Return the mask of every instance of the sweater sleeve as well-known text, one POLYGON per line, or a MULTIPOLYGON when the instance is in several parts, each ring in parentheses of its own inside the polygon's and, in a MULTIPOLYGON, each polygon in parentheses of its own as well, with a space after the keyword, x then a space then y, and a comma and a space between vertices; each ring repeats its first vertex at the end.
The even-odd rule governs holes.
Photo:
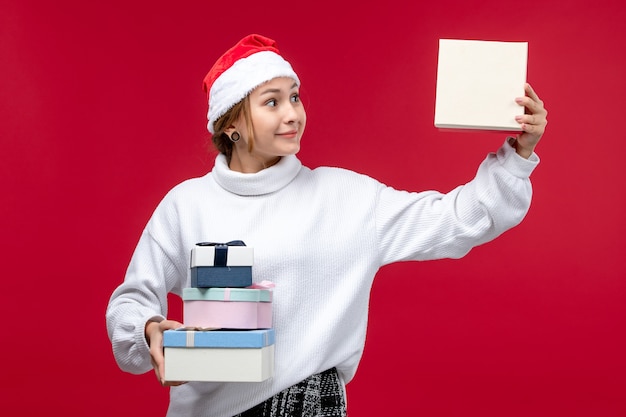
POLYGON ((529 210, 532 192, 529 176, 540 161, 535 153, 528 159, 521 158, 506 140, 498 152, 489 154, 479 167, 475 178, 467 184, 460 186, 445 194, 434 191, 411 193, 383 186, 379 191, 376 212, 377 229, 381 260, 381 265, 408 260, 425 260, 463 257, 474 247, 492 240, 504 232, 520 223, 529 210))
POLYGON ((170 254, 154 236, 153 230, 161 228, 164 221, 154 214, 141 236, 130 261, 124 280, 111 295, 106 313, 106 322, 108 335, 111 342, 114 356, 119 367, 126 372, 137 374, 147 372, 152 369, 149 347, 145 339, 145 325, 150 320, 160 321, 167 317, 168 307, 167 295, 174 288, 178 288, 187 277, 185 271, 175 263, 170 254))

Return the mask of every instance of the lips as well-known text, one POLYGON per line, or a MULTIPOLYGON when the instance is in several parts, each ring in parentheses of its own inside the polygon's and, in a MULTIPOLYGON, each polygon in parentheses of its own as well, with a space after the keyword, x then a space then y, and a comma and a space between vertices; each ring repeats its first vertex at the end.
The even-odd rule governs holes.
POLYGON ((297 135, 297 131, 293 130, 295 131, 284 132, 282 133, 278 133, 275 135, 288 138, 292 138, 296 136, 297 135))

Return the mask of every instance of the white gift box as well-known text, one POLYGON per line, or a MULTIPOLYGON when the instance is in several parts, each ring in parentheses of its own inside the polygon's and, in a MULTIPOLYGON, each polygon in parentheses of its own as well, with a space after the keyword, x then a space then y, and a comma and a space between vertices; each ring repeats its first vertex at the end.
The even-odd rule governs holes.
POLYGON ((435 126, 439 128, 490 130, 510 132, 521 132, 520 124, 515 121, 515 116, 524 114, 524 108, 515 102, 515 98, 525 96, 524 86, 526 82, 528 46, 528 42, 510 42, 450 39, 440 39, 437 72, 435 115, 435 126))
POLYGON ((260 382, 272 377, 274 373, 274 329, 265 330, 213 331, 171 330, 164 331, 165 381, 203 381, 226 382, 260 382))

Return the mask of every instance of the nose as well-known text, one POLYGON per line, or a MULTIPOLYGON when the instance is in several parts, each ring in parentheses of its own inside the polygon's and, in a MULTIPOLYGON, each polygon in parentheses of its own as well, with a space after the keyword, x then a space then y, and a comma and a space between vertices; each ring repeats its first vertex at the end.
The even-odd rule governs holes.
POLYGON ((289 104, 286 108, 284 119, 285 123, 289 124, 293 124, 299 121, 301 116, 300 115, 301 109, 296 107, 299 105, 295 103, 289 103, 289 104))

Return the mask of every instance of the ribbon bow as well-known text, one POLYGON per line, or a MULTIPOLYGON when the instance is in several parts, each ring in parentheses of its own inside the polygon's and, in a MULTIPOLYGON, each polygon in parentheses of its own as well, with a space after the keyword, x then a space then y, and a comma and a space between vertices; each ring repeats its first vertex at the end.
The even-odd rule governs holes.
POLYGON ((224 243, 210 242, 202 242, 195 244, 198 246, 217 246, 215 247, 222 246, 246 246, 244 242, 241 240, 235 240, 228 242, 224 243))
POLYGON ((198 246, 215 246, 214 266, 227 266, 227 260, 228 246, 246 246, 244 242, 240 240, 236 240, 224 243, 210 242, 202 242, 195 244, 198 246))
POLYGON ((253 283, 252 285, 247 287, 247 288, 256 289, 263 289, 270 290, 275 287, 275 285, 272 281, 266 280, 264 280, 258 283, 253 283))

